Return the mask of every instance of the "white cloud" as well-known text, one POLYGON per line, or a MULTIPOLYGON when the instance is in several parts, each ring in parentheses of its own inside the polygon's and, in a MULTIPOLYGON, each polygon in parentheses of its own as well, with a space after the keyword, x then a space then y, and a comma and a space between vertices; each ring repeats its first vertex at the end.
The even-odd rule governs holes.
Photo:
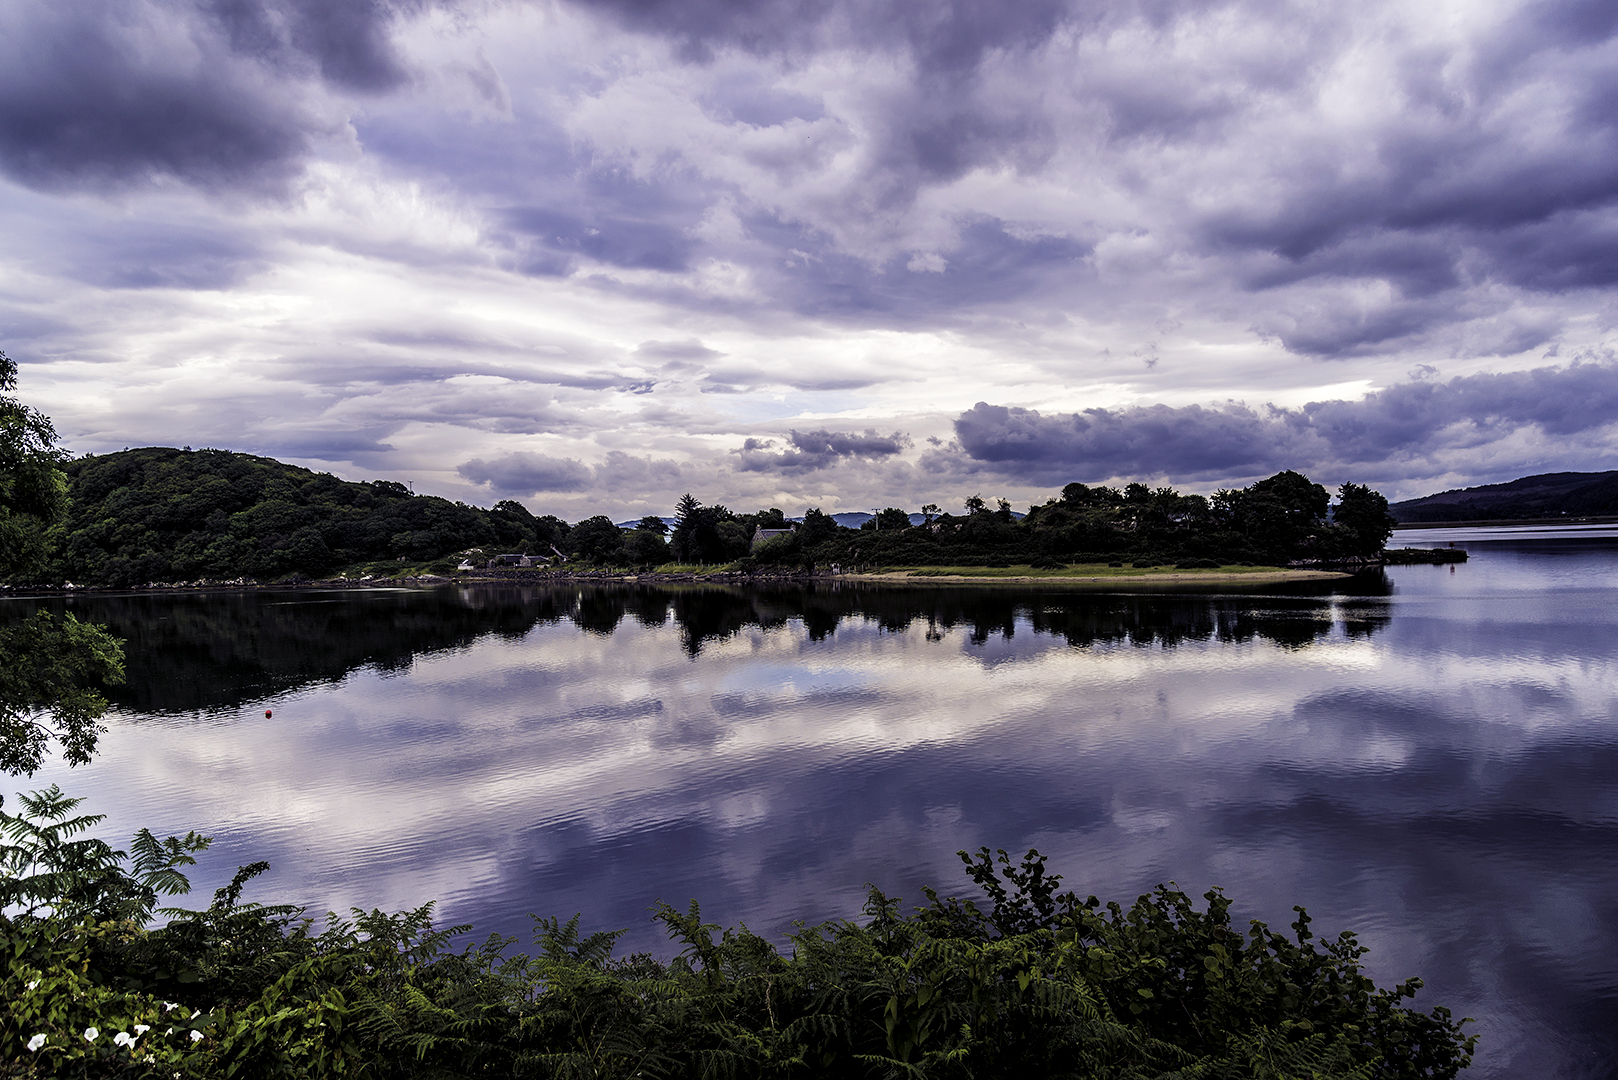
MULTIPOLYGON (((850 505, 952 499, 922 453, 973 402, 1051 411, 1267 401, 1292 407, 1399 385, 1424 364, 1452 377, 1515 372, 1606 346, 1613 330, 1618 169, 1609 109, 1618 39, 1555 5, 1423 8, 1377 3, 1310 12, 1243 2, 1144 11, 1129 3, 887 10, 832 4, 813 14, 716 9, 665 20, 665 10, 522 5, 374 9, 347 39, 287 27, 316 15, 269 0, 224 16, 111 0, 83 13, 26 5, 10 13, 12 74, 0 80, 0 211, 0 344, 23 363, 23 389, 84 452, 154 441, 239 446, 366 475, 409 474, 421 489, 479 498, 458 465, 534 453, 589 469, 589 486, 545 497, 564 509, 646 510, 687 482, 715 500, 830 499, 850 505), (799 431, 871 431, 911 437, 903 454, 782 476, 735 469, 734 447, 799 431), (69 80, 23 77, 77 33, 100 63, 69 80), (603 463, 612 452, 677 463, 666 488, 635 489, 603 463), (71 134, 119 102, 119 137, 81 146, 71 134), (687 342, 708 352, 654 357, 646 344, 687 342)), ((1537 465, 1594 463, 1604 447, 1543 431, 1529 442, 1452 449, 1429 475, 1445 483, 1537 465)), ((1043 481, 1007 475, 1007 495, 1033 498, 1043 481)))

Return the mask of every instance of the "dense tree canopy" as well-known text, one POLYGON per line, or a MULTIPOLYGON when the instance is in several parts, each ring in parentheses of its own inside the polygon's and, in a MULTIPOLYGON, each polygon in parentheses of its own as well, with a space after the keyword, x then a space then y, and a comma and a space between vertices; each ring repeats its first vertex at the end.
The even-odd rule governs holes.
POLYGON ((276 579, 290 575, 321 576, 349 564, 391 559, 425 562, 469 548, 543 552, 553 543, 566 543, 567 525, 554 517, 537 518, 517 501, 503 501, 489 511, 431 496, 417 496, 397 481, 349 482, 270 459, 225 451, 151 447, 76 459, 65 466, 71 486, 64 544, 50 566, 53 576, 83 584, 121 586, 202 579, 276 579))
POLYGON ((1072 483, 1044 504, 1033 506, 1019 520, 1005 500, 990 501, 976 494, 965 500, 963 515, 941 514, 929 503, 927 524, 910 528, 907 514, 890 507, 859 530, 840 529, 828 516, 812 510, 789 541, 773 543, 758 553, 760 561, 814 565, 1057 565, 1080 562, 1124 560, 1149 564, 1337 564, 1378 555, 1392 529, 1385 498, 1362 485, 1343 484, 1335 509, 1325 488, 1290 470, 1241 489, 1219 491, 1213 498, 1135 482, 1120 488, 1072 483))
MULTIPOLYGON (((900 507, 885 507, 860 530, 842 528, 831 516, 813 507, 795 524, 776 506, 742 514, 687 493, 674 508, 673 528, 650 514, 628 529, 599 514, 571 525, 552 515, 538 516, 511 499, 485 509, 413 492, 393 481, 351 482, 260 457, 221 451, 152 447, 66 461, 66 516, 56 554, 32 560, 38 578, 119 587, 156 582, 324 577, 344 567, 390 560, 424 564, 475 548, 486 554, 525 553, 579 565, 648 567, 668 563, 751 566, 1048 564, 1116 560, 1180 563, 1321 564, 1376 557, 1392 529, 1385 498, 1361 484, 1343 484, 1334 508, 1324 487, 1291 470, 1211 498, 1135 482, 1120 488, 1075 483, 1019 516, 1008 501, 971 495, 958 515, 929 504, 918 527, 900 507), (754 552, 756 530, 791 530, 754 552)), ((54 450, 37 450, 35 474, 6 490, 0 525, 63 503, 54 450)), ((32 445, 50 448, 48 422, 12 403, 12 428, 32 433, 32 445)))

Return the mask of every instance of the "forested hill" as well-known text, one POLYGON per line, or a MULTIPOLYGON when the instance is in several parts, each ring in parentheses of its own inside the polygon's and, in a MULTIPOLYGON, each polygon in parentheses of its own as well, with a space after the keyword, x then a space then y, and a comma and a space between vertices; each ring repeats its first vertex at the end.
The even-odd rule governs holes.
POLYGON ((262 582, 323 576, 394 560, 447 572, 461 551, 565 553, 571 565, 622 567, 676 563, 805 570, 827 565, 1031 565, 1047 568, 1078 562, 1135 560, 1136 565, 1320 564, 1376 558, 1393 524, 1384 497, 1358 484, 1343 484, 1334 507, 1325 488, 1291 471, 1209 498, 1133 483, 1121 489, 1070 484, 1057 496, 1019 516, 1004 499, 995 510, 974 494, 960 516, 925 506, 922 526, 899 508, 888 508, 858 529, 843 528, 831 516, 812 508, 793 529, 778 507, 743 514, 685 495, 676 508, 674 529, 652 515, 627 530, 600 515, 571 524, 508 500, 486 509, 412 492, 395 481, 350 482, 270 459, 225 451, 147 447, 68 462, 68 514, 49 536, 53 556, 40 580, 106 587, 246 578, 262 582), (766 543, 753 544, 758 529, 782 531, 766 543))
POLYGON ((1618 471, 1589 473, 1571 472, 1540 474, 1502 483, 1447 491, 1422 498, 1391 504, 1390 511, 1399 522, 1431 522, 1527 519, 1567 516, 1618 515, 1618 471))
POLYGON ((318 575, 351 564, 386 559, 429 560, 472 545, 514 551, 537 548, 561 522, 553 518, 536 518, 517 502, 503 502, 487 510, 432 496, 414 496, 405 485, 390 481, 350 482, 271 459, 226 451, 149 447, 75 459, 65 466, 69 479, 69 514, 56 543, 51 578, 107 586, 240 577, 271 581, 292 574, 318 575))

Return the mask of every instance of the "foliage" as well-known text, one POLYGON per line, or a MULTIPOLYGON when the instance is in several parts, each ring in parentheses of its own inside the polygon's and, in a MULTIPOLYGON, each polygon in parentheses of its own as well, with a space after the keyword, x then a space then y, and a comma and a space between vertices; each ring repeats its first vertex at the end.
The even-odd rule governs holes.
POLYGON ((41 764, 50 737, 60 739, 65 759, 72 765, 87 763, 94 752, 107 702, 96 687, 123 680, 123 656, 119 643, 100 627, 80 622, 70 613, 59 618, 43 610, 12 627, 0 627, 0 695, 0 770, 31 775, 41 764))
POLYGON ((0 1075, 243 1077, 981 1077, 1190 1078, 1247 1077, 1384 1078, 1453 1077, 1470 1059, 1474 1041, 1442 1007, 1425 1014, 1406 1005, 1420 980, 1380 990, 1359 969, 1364 951, 1350 934, 1318 945, 1300 908, 1290 938, 1254 921, 1244 934, 1231 926, 1230 901, 1213 889, 1200 909, 1180 890, 1163 885, 1128 908, 1066 893, 1035 850, 1014 865, 1005 852, 960 853, 985 902, 927 895, 929 906, 902 915, 898 901, 872 888, 862 919, 798 927, 785 951, 744 928, 720 930, 693 901, 685 910, 659 903, 655 916, 680 952, 670 960, 612 956, 621 931, 584 933, 580 917, 535 919, 534 954, 521 954, 501 935, 454 951, 449 941, 468 928, 433 929, 430 907, 397 914, 356 910, 317 933, 297 909, 242 903, 241 888, 264 864, 244 868, 205 911, 175 911, 166 926, 149 929, 150 895, 178 890, 181 866, 205 839, 137 840, 134 862, 76 838, 93 818, 71 816, 77 803, 54 791, 32 795, 19 818, 8 818, 8 868, 25 864, 34 907, 0 919, 5 1009, 0 1018, 0 1075))
POLYGON ((1371 556, 1382 551, 1396 524, 1386 497, 1364 485, 1345 483, 1339 488, 1339 501, 1334 518, 1335 524, 1346 530, 1345 547, 1350 555, 1371 556))
POLYGON ((213 449, 191 450, 151 447, 76 459, 68 463, 69 503, 63 544, 46 577, 105 586, 244 577, 268 581, 293 575, 322 576, 343 566, 378 560, 424 562, 473 547, 503 551, 544 550, 549 544, 565 542, 567 526, 553 517, 537 518, 520 504, 507 499, 489 511, 431 496, 414 496, 405 485, 387 480, 356 484, 265 458, 213 449))
POLYGON ((43 573, 49 579, 113 587, 175 581, 319 577, 347 567, 397 560, 421 565, 469 550, 567 555, 570 565, 649 567, 670 561, 699 567, 732 564, 799 570, 819 566, 1062 565, 1076 562, 1149 559, 1161 563, 1333 564, 1375 558, 1392 528, 1385 498, 1362 485, 1342 485, 1332 521, 1325 489, 1292 470, 1210 498, 1134 483, 1118 488, 1075 483, 1019 519, 1008 501, 972 495, 958 516, 927 503, 920 528, 899 507, 884 508, 860 530, 845 529, 817 508, 793 526, 774 506, 745 515, 686 493, 675 508, 673 529, 653 515, 624 530, 600 514, 570 525, 551 515, 537 517, 516 501, 504 500, 488 510, 412 493, 396 482, 351 483, 268 459, 221 451, 147 448, 68 461, 68 511, 61 550, 43 573), (757 529, 791 529, 792 535, 753 552, 757 529))
MULTIPOLYGON (((56 433, 49 418, 9 396, 0 395, 0 581, 25 576, 39 569, 46 555, 48 529, 60 519, 66 506, 66 483, 60 468, 68 457, 56 444, 56 433)), ((12 390, 16 387, 17 364, 0 351, 0 391, 12 390)))
POLYGON ((620 561, 623 554, 622 531, 606 516, 598 515, 577 523, 569 533, 567 541, 569 555, 588 561, 608 563, 620 561))
MULTIPOLYGON (((50 737, 59 737, 69 764, 86 763, 94 750, 107 703, 96 687, 121 681, 123 672, 120 643, 100 628, 82 623, 69 614, 58 620, 48 612, 38 612, 19 625, 0 627, 0 771, 31 774, 40 766, 50 737)), ((66 512, 66 483, 59 466, 67 457, 56 445, 55 430, 47 417, 9 397, 0 396, 0 581, 37 572, 48 555, 50 537, 66 512)), ((17 364, 0 352, 0 391, 15 388, 17 364)))
POLYGON ((1071 483, 1057 497, 1032 507, 1019 521, 1006 499, 997 500, 994 509, 980 493, 966 499, 962 515, 942 514, 933 503, 924 508, 925 525, 909 528, 908 515, 889 507, 859 530, 840 529, 823 513, 812 527, 812 510, 789 544, 773 544, 757 553, 760 562, 779 565, 906 566, 1031 566, 1054 569, 1070 563, 1120 561, 1190 567, 1216 565, 1338 565, 1376 557, 1392 529, 1385 498, 1362 485, 1343 484, 1332 521, 1329 496, 1323 487, 1290 470, 1241 489, 1220 491, 1211 499, 1135 482, 1119 488, 1071 483))
POLYGON ((625 533, 623 539, 623 557, 626 562, 639 566, 656 566, 666 561, 669 553, 667 542, 663 539, 668 527, 658 518, 642 519, 639 526, 625 533), (655 522, 655 526, 648 526, 648 520, 655 522))

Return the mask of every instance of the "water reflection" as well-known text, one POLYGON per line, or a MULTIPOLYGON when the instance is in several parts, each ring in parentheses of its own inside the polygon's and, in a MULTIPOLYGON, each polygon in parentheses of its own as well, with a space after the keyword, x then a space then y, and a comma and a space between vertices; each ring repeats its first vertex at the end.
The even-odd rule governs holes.
POLYGON ((485 635, 518 641, 539 626, 567 622, 587 633, 610 637, 628 619, 647 629, 673 624, 688 657, 748 630, 801 625, 812 643, 829 640, 847 619, 899 634, 924 621, 931 641, 960 628, 974 645, 1027 632, 1058 637, 1074 647, 1124 641, 1140 647, 1209 641, 1233 643, 1262 639, 1290 647, 1304 647, 1339 630, 1351 637, 1367 636, 1388 623, 1386 580, 1374 573, 1354 580, 1351 594, 1326 593, 1317 584, 1275 594, 1213 596, 1162 591, 1131 594, 1041 593, 1023 589, 880 588, 827 583, 756 588, 716 586, 576 585, 513 588, 488 586, 409 590, 191 593, 83 596, 0 602, 0 617, 19 618, 37 606, 70 611, 111 628, 125 643, 130 678, 110 696, 132 713, 161 714, 217 710, 323 683, 337 683, 355 670, 408 671, 415 659, 468 648, 485 635))
POLYGON ((113 623, 130 641, 131 687, 97 764, 38 776, 91 796, 116 829, 204 827, 220 838, 198 886, 221 884, 235 864, 267 857, 275 867, 260 898, 398 907, 438 897, 445 918, 521 933, 529 910, 631 929, 632 946, 663 948, 645 915, 652 900, 702 898, 709 918, 779 934, 793 918, 820 919, 857 911, 866 880, 914 900, 922 883, 957 888, 956 848, 1038 845, 1080 890, 1123 899, 1170 878, 1194 891, 1223 884, 1247 915, 1284 925, 1302 902, 1324 930, 1361 930, 1379 980, 1427 976, 1430 1000, 1483 1019, 1482 1076, 1609 1076, 1618 1049, 1618 703, 1618 560, 1610 549, 1567 560, 1480 552, 1463 568, 1401 567, 1387 577, 1309 589, 1211 595, 825 587, 765 590, 639 587, 73 599, 79 614, 113 623))

